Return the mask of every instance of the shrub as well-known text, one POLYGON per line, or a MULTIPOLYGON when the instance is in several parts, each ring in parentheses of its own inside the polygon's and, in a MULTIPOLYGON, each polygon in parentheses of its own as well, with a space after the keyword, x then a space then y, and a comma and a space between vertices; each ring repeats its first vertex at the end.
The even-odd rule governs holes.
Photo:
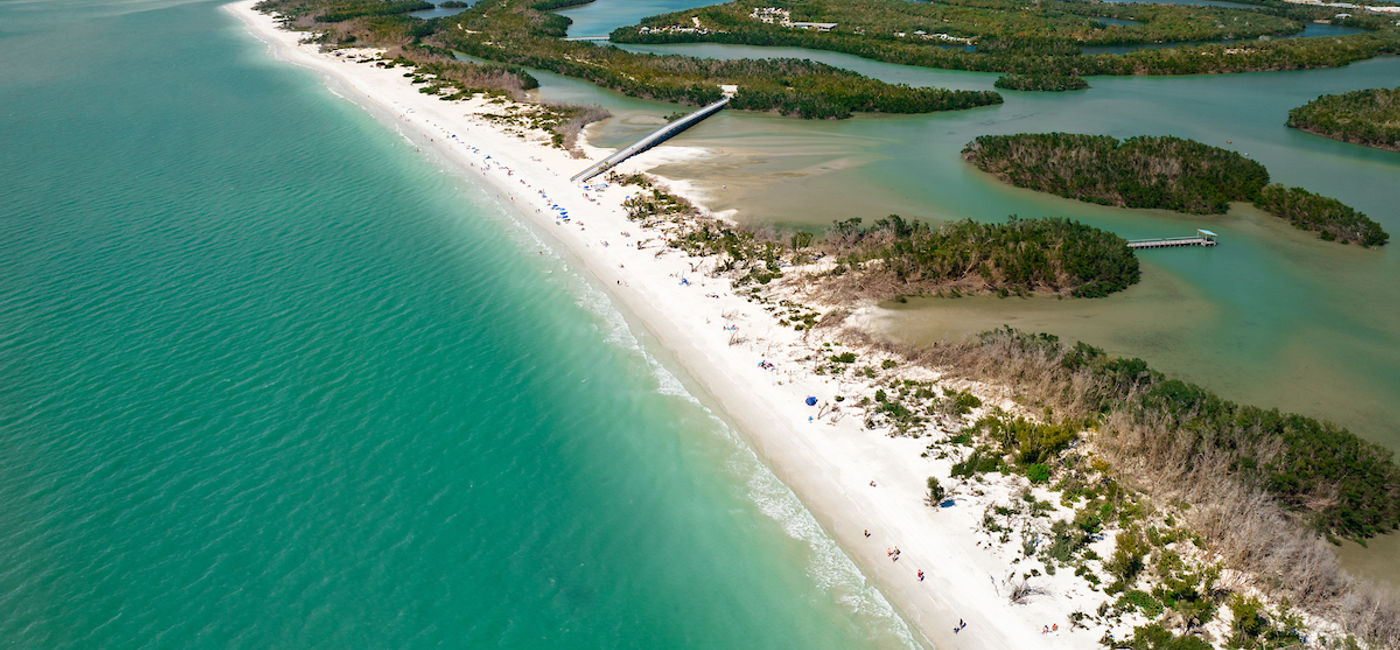
POLYGON ((928 476, 926 482, 928 493, 926 501, 930 506, 936 506, 942 502, 946 497, 946 490, 940 484, 935 476, 928 476))
POLYGON ((966 459, 953 465, 950 475, 954 477, 962 477, 967 478, 984 473, 1002 471, 1005 466, 1001 458, 993 452, 984 448, 978 448, 966 459))
POLYGON ((1117 584, 1124 588, 1130 587, 1135 581, 1145 565, 1144 559, 1148 551, 1146 541, 1136 527, 1122 531, 1117 537, 1115 551, 1112 557, 1103 566, 1116 580, 1117 584))
POLYGON ((1122 609, 1135 608, 1141 611, 1149 620, 1154 619, 1164 611, 1162 603, 1144 591, 1132 590, 1121 595, 1117 601, 1118 607, 1122 609))
POLYGON ((1294 629, 1283 629, 1272 624, 1262 603, 1254 598, 1246 598, 1237 594, 1230 599, 1229 606, 1233 617, 1230 640, 1231 647, 1244 649, 1286 647, 1301 640, 1294 629))
POLYGON ((1211 650, 1212 646, 1201 639, 1191 636, 1178 636, 1167 630, 1158 624, 1149 624, 1135 629, 1133 637, 1126 642, 1126 646, 1135 650, 1211 650))

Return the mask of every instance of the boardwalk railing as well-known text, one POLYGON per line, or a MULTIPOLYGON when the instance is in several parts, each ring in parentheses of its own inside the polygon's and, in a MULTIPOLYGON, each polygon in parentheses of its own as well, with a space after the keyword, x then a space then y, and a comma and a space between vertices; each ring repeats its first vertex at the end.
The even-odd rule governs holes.
POLYGON ((572 177, 571 182, 586 181, 629 158, 646 150, 676 135, 720 110, 730 101, 730 96, 717 101, 666 125, 633 144, 616 152, 572 177))

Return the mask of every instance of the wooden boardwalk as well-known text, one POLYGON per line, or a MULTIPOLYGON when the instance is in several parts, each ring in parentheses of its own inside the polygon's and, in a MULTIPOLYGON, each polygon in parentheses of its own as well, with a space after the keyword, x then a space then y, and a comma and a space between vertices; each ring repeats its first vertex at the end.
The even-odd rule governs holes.
POLYGON ((1171 238, 1132 240, 1127 243, 1129 247, 1135 249, 1144 249, 1189 246, 1217 246, 1217 240, 1198 237, 1179 237, 1177 238, 1171 238))
POLYGON ((629 158, 646 150, 666 140, 698 123, 723 108, 732 99, 726 91, 726 96, 718 101, 693 112, 664 126, 637 142, 613 154, 573 176, 570 182, 584 182, 629 158))
POLYGON ((1142 239, 1132 240, 1127 241, 1128 247, 1134 249, 1146 249, 1176 247, 1198 246, 1212 247, 1218 245, 1216 233, 1204 230, 1198 230, 1196 235, 1183 237, 1142 239))

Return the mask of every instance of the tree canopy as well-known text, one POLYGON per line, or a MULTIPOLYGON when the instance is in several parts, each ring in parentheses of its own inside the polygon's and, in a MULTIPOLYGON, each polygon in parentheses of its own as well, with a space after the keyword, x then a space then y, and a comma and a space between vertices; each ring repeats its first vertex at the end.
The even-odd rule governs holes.
POLYGON ((1400 152, 1400 88, 1360 90, 1336 95, 1323 95, 1309 103, 1290 111, 1287 125, 1299 129, 1341 141, 1400 152))

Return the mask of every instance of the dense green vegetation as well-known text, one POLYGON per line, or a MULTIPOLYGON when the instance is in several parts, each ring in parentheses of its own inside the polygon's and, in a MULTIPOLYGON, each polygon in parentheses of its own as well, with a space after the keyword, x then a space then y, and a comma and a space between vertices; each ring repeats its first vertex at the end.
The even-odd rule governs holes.
POLYGON ((1356 582, 1341 571, 1323 536, 1343 536, 1359 540, 1400 527, 1400 471, 1389 452, 1341 429, 1302 416, 1228 402, 1195 386, 1162 376, 1140 360, 1115 358, 1085 344, 1063 345, 1054 337, 1002 328, 959 343, 939 343, 930 348, 908 348, 881 369, 910 363, 950 373, 939 379, 986 381, 1010 390, 1020 407, 1018 415, 992 405, 959 432, 941 414, 951 389, 897 374, 880 376, 868 365, 862 376, 876 378, 874 399, 861 398, 866 427, 901 436, 935 436, 922 455, 952 461, 948 483, 937 477, 946 494, 984 494, 976 485, 988 473, 1016 475, 1050 490, 1050 502, 1039 500, 1044 493, 1024 486, 1016 497, 987 504, 978 529, 995 543, 1023 553, 1009 597, 1014 603, 1035 576, 1070 570, 1108 598, 1069 617, 1076 626, 1088 621, 1122 623, 1125 616, 1146 617, 1129 640, 1103 638, 1105 647, 1160 648, 1212 647, 1203 638, 1235 648, 1293 647, 1308 629, 1296 611, 1319 613, 1377 647, 1395 647, 1400 638, 1400 614, 1386 592, 1356 582), (1226 638, 1201 632, 1201 627, 1223 618, 1226 638), (1269 594, 1268 606, 1251 597, 1250 585, 1269 594), (1094 543, 1106 536, 1114 537, 1111 555, 1094 543), (942 421, 941 432, 920 423, 942 421))
POLYGON ((1106 422, 1120 415, 1115 427, 1140 426, 1155 432, 1178 431, 1186 460, 1224 453, 1234 479, 1259 488, 1322 533, 1359 540, 1400 528, 1400 471, 1391 452, 1334 425, 1311 418, 1228 401, 1196 385, 1165 377, 1141 360, 1111 357, 1097 348, 1081 343, 1066 348, 1052 335, 1019 333, 1008 328, 984 334, 971 347, 997 351, 1000 356, 1050 361, 1039 369, 1041 376, 1027 376, 1012 363, 1002 362, 998 372, 1015 372, 1047 392, 1039 397, 1048 401, 1073 400, 1083 412, 1106 422))
POLYGON ((315 19, 319 22, 328 23, 339 22, 360 17, 399 15, 422 10, 433 9, 434 5, 424 0, 336 0, 332 2, 322 3, 315 19))
POLYGON ((1212 650, 1213 646, 1205 641, 1191 636, 1178 636, 1158 624, 1151 624, 1136 628, 1133 637, 1124 643, 1123 646, 1135 650, 1212 650))
POLYGON ((447 0, 436 5, 440 8, 465 8, 470 6, 470 3, 459 0, 447 0))
POLYGON ((1257 207, 1287 220, 1300 229, 1318 232, 1323 240, 1360 244, 1364 247, 1384 245, 1388 240, 1388 234, 1384 232, 1380 225, 1363 214, 1334 199, 1318 195, 1297 187, 1289 188, 1274 183, 1262 189, 1254 202, 1257 207))
POLYGON ((531 5, 531 8, 538 11, 552 11, 580 6, 589 4, 595 0, 540 0, 531 5))
POLYGON ((1290 111, 1287 125, 1330 138, 1400 152, 1400 88, 1360 90, 1336 95, 1323 95, 1309 103, 1290 111))
MULTIPOLYGON (((980 223, 969 220, 950 223, 936 228, 892 215, 864 228, 859 218, 838 222, 827 235, 828 248, 838 256, 839 264, 833 272, 837 277, 858 268, 861 276, 892 277, 897 282, 890 288, 903 294, 952 289, 1023 294, 1040 291, 1083 297, 1100 297, 1125 288, 1141 279, 1138 261, 1121 237, 1067 219, 1011 219, 1002 223, 980 223)), ((855 280, 867 284, 864 277, 855 280)))
POLYGON ((773 0, 760 5, 783 13, 755 11, 756 3, 738 1, 647 18, 635 27, 623 27, 614 33, 629 36, 660 31, 681 34, 744 34, 753 38, 804 30, 791 22, 817 22, 838 23, 836 28, 822 36, 839 37, 856 36, 892 44, 925 44, 942 45, 993 42, 1024 45, 1064 45, 1072 53, 1077 45, 1104 45, 1232 39, 1295 33, 1303 29, 1299 21, 1258 11, 1199 6, 1136 4, 1106 4, 1057 0, 1046 0, 1035 11, 1014 0, 942 0, 932 3, 910 3, 897 0, 773 0), (1106 24, 1100 18, 1135 21, 1128 25, 1106 24))
POLYGON ((1020 74, 1012 73, 998 78, 993 85, 999 89, 1026 91, 1043 91, 1058 92, 1080 90, 1089 88, 1088 82, 1081 77, 1068 75, 1047 73, 1029 74, 1020 74))
POLYGON ((334 0, 265 0, 254 7, 259 11, 277 13, 292 27, 300 26, 314 31, 316 41, 329 46, 377 46, 391 49, 386 59, 374 63, 380 67, 412 67, 415 83, 425 84, 421 91, 460 99, 480 92, 520 99, 524 92, 538 87, 538 81, 521 67, 487 63, 475 63, 457 60, 449 51, 423 44, 422 39, 433 32, 430 23, 404 14, 400 9, 415 10, 420 9, 412 3, 399 1, 378 3, 355 0, 347 3, 334 0))
POLYGON ((1113 137, 1062 133, 979 136, 964 149, 964 157, 981 169, 1015 185, 1090 202, 1134 208, 1158 208, 1201 214, 1226 212, 1230 201, 1251 201, 1269 181, 1265 167, 1231 151, 1173 137, 1133 137, 1121 142, 1113 137))
POLYGON ((969 108, 1001 102, 995 93, 898 86, 880 82, 827 65, 806 60, 792 59, 724 61, 677 56, 638 55, 615 48, 548 39, 531 41, 535 47, 519 47, 470 37, 450 41, 456 49, 483 58, 546 70, 578 78, 637 97, 702 106, 722 98, 720 83, 739 85, 739 90, 728 106, 733 109, 777 112, 805 118, 845 118, 856 112, 914 113, 969 108))
POLYGON ((979 136, 963 150, 964 157, 984 171, 1014 185, 1093 203, 1134 208, 1165 209, 1198 214, 1225 213, 1231 201, 1252 201, 1257 207, 1287 220, 1298 228, 1319 232, 1322 239, 1371 246, 1383 245, 1389 238, 1377 223, 1339 201, 1300 189, 1268 184, 1269 176, 1265 167, 1235 152, 1179 138, 1140 136, 1120 141, 1110 136, 1058 133, 979 136))
POLYGON ((543 69, 578 78, 634 96, 699 105, 721 98, 720 83, 740 86, 729 107, 742 110, 771 111, 808 118, 848 117, 853 111, 910 113, 967 108, 1001 102, 995 93, 922 88, 888 84, 824 64, 795 59, 727 61, 631 53, 609 46, 559 40, 567 25, 566 17, 543 13, 516 0, 487 0, 453 17, 452 26, 436 35, 445 45, 480 58, 543 69))
POLYGON ((672 246, 696 254, 719 257, 723 271, 748 270, 739 283, 765 284, 781 275, 785 266, 810 263, 814 257, 834 257, 837 263, 819 279, 822 283, 880 298, 935 292, 1020 294, 1048 292, 1077 297, 1099 297, 1125 288, 1140 280, 1138 261, 1124 240, 1110 233, 1066 219, 1019 219, 1014 216, 1004 223, 955 222, 938 227, 892 215, 865 227, 860 217, 837 222, 823 236, 799 231, 785 241, 778 236, 700 218, 687 202, 655 187, 640 176, 608 175, 614 183, 636 185, 642 189, 623 203, 630 219, 648 224, 669 223, 672 246))
POLYGON ((942 68, 1019 73, 1049 73, 1063 76, 1153 74, 1191 74, 1333 67, 1383 54, 1400 52, 1400 31, 1381 17, 1362 14, 1338 20, 1333 9, 1293 5, 1273 0, 1252 0, 1257 9, 1047 0, 1030 6, 1010 0, 941 0, 929 3, 900 0, 783 0, 765 4, 788 12, 787 16, 752 14, 754 5, 735 2, 658 16, 612 32, 613 42, 638 43, 713 42, 773 46, 788 46, 837 51, 888 62, 942 68), (1143 49, 1124 54, 1082 55, 1080 46, 1241 39, 1298 32, 1306 20, 1326 20, 1376 31, 1342 37, 1260 40, 1173 48, 1143 49), (836 22, 839 26, 828 32, 793 27, 783 22, 836 22), (1132 20, 1139 24, 1117 25, 1104 23, 1097 18, 1132 20))
MULTIPOLYGON (((1343 537, 1359 541, 1400 528, 1400 468, 1389 451, 1330 424, 1298 415, 1229 402, 1197 386, 1163 376, 1138 359, 1116 358, 1083 343, 1063 346, 1056 337, 1003 328, 960 342, 907 351, 905 358, 950 370, 963 378, 995 383, 1010 389, 1020 405, 1039 416, 1035 422, 993 409, 970 430, 978 435, 949 441, 976 447, 952 468, 952 477, 973 480, 982 472, 1020 473, 1033 483, 1049 479, 1063 506, 1077 506, 1072 518, 1054 520, 1049 535, 1023 541, 1025 557, 1041 559, 1046 574, 1066 567, 1117 599, 1099 604, 1098 621, 1139 614, 1147 619, 1128 640, 1103 639, 1105 646, 1140 648, 1211 648, 1189 634, 1221 616, 1230 623, 1225 644, 1232 648, 1293 647, 1305 627, 1293 611, 1325 612, 1346 631, 1383 648, 1400 643, 1400 611, 1387 591, 1359 583, 1340 569, 1325 540, 1343 537), (1268 609, 1220 579, 1223 568, 1243 572, 1268 593, 1273 606, 1268 609), (1118 528, 1112 555, 1104 560, 1087 543, 1108 525, 1118 528), (1081 435, 1089 445, 1074 444, 1081 435)), ((1028 491, 1023 507, 1015 503, 988 509, 982 528, 1005 544, 1042 507, 1028 491)))
POLYGON ((543 10, 580 4, 579 0, 484 0, 446 20, 423 21, 400 14, 420 6, 403 2, 371 3, 364 0, 265 0, 258 9, 280 13, 293 25, 314 28, 329 24, 340 33, 338 42, 373 45, 422 46, 457 51, 494 62, 542 69, 581 79, 637 97, 699 105, 720 99, 720 83, 740 86, 729 107, 742 110, 771 111, 808 118, 846 118, 854 112, 914 113, 968 108, 1001 102, 999 94, 985 91, 956 91, 889 84, 824 64, 798 59, 720 61, 678 56, 661 56, 630 53, 614 47, 562 40, 570 20, 543 10), (364 22, 371 16, 386 19, 372 25, 364 22))
MULTIPOLYGON (((1400 475, 1390 452, 1333 425, 1299 415, 1234 404, 1197 386, 1151 373, 1149 379, 1151 387, 1132 403, 1138 417, 1160 418, 1177 428, 1198 434, 1200 443, 1256 451, 1240 455, 1237 468, 1244 478, 1257 482, 1289 510, 1306 514, 1320 531, 1358 539, 1394 530, 1400 522, 1400 475), (1282 446, 1272 458, 1263 459, 1265 443, 1282 446)), ((1107 357, 1098 351, 1086 351, 1075 360, 1113 372, 1120 372, 1125 362, 1107 357)))
POLYGON ((425 84, 421 92, 442 94, 445 89, 452 89, 452 98, 462 99, 477 93, 495 93, 504 92, 511 95, 538 87, 538 81, 521 68, 489 64, 478 64, 459 61, 424 48, 404 48, 400 56, 386 63, 388 67, 400 66, 413 67, 415 83, 425 84))

